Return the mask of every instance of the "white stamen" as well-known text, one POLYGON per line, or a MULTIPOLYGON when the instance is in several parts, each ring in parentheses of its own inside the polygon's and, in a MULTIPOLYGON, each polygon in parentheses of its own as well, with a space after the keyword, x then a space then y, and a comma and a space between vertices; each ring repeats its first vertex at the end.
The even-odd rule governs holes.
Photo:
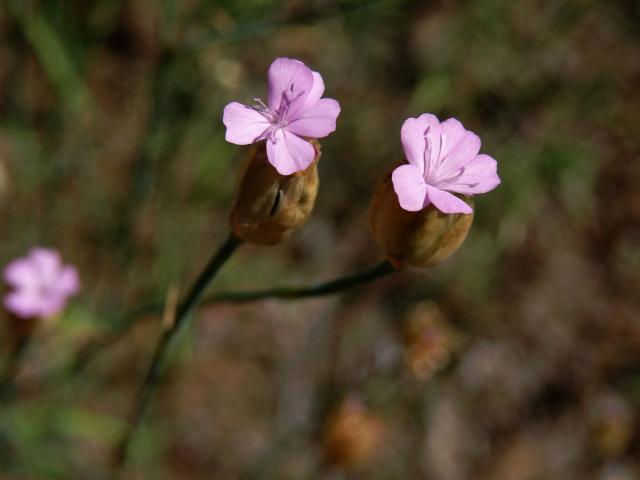
POLYGON ((262 100, 258 98, 253 98, 255 104, 250 106, 245 106, 257 112, 267 119, 269 122, 273 123, 275 119, 275 115, 271 110, 262 100))

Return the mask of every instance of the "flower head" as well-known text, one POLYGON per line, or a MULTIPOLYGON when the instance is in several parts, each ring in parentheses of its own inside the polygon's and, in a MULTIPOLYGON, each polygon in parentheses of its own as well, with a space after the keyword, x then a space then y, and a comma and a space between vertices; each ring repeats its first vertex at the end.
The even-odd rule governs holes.
POLYGON ((265 140, 268 160, 281 175, 288 175, 306 169, 315 159, 315 150, 312 144, 306 140, 326 137, 336 129, 336 119, 340 112, 340 105, 335 99, 321 98, 324 91, 324 83, 320 74, 311 70, 302 61, 286 58, 278 58, 271 64, 268 74, 268 103, 255 99, 256 104, 249 106, 234 101, 224 108, 223 121, 227 129, 225 138, 228 142, 240 145, 246 145, 265 140))
POLYGON ((4 299, 4 305, 10 312, 22 318, 42 318, 54 315, 64 308, 68 297, 74 295, 79 291, 80 285, 76 268, 69 265, 63 265, 59 253, 55 250, 43 248, 33 248, 26 257, 16 259, 9 263, 4 270, 4 279, 14 290, 7 294, 4 299))
POLYGON ((479 154, 481 142, 478 136, 464 128, 458 120, 452 118, 440 123, 437 117, 431 114, 422 114, 420 117, 407 119, 401 128, 401 139, 406 157, 409 163, 396 168, 392 175, 393 184, 401 207, 408 211, 419 211, 431 204, 444 213, 471 213, 472 209, 468 204, 450 192, 471 195, 488 192, 496 187, 500 182, 497 172, 497 162, 487 155, 479 154))

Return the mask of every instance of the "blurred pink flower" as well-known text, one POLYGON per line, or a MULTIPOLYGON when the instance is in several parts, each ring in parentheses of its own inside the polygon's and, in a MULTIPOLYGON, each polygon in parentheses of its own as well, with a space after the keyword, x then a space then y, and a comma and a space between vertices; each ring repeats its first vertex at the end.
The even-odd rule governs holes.
POLYGON ((268 92, 268 106, 259 99, 254 99, 255 103, 251 107, 234 101, 224 108, 223 122, 227 128, 225 139, 229 142, 239 145, 246 145, 266 140, 266 144, 268 160, 281 175, 288 175, 306 169, 315 159, 315 148, 305 138, 313 139, 326 137, 336 129, 336 119, 340 112, 340 105, 335 99, 321 98, 324 91, 324 83, 320 74, 311 70, 302 61, 286 58, 278 58, 271 64, 268 74, 269 87, 268 92))
POLYGON ((466 130, 457 119, 452 118, 440 123, 437 117, 431 114, 422 114, 420 117, 407 119, 401 128, 401 139, 408 164, 396 168, 392 175, 393 184, 401 207, 409 211, 420 211, 431 203, 443 213, 472 213, 471 207, 450 192, 472 195, 487 192, 495 188, 500 182, 497 172, 497 162, 487 155, 482 154, 478 155, 481 144, 480 138, 472 132, 466 130))
POLYGON ((67 299, 78 292, 80 288, 79 278, 75 267, 68 265, 63 265, 59 254, 56 250, 41 248, 33 248, 26 257, 16 259, 9 263, 4 270, 4 280, 15 289, 4 297, 4 306, 12 313, 23 318, 39 318, 52 316, 61 311, 65 306, 67 299))

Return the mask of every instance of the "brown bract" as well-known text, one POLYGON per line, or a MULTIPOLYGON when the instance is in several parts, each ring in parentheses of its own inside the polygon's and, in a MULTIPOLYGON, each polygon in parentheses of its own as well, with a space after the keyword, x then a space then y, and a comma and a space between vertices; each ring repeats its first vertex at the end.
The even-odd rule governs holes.
MULTIPOLYGON (((473 214, 445 214, 436 209, 432 204, 418 212, 410 212, 401 208, 389 172, 379 184, 370 205, 369 214, 369 225, 374 238, 389 260, 396 268, 415 267, 423 268, 435 265, 445 260, 455 252, 463 242, 472 224, 473 214)), ((462 197, 465 202, 472 205, 472 200, 468 197, 462 197)))
POLYGON ((239 180, 235 202, 230 217, 230 225, 235 235, 247 242, 258 245, 274 245, 279 243, 291 232, 301 227, 308 219, 314 206, 319 183, 317 164, 320 157, 320 144, 312 139, 316 154, 314 162, 305 170, 286 176, 279 174, 273 166, 268 162, 264 143, 252 147, 242 167, 239 180))

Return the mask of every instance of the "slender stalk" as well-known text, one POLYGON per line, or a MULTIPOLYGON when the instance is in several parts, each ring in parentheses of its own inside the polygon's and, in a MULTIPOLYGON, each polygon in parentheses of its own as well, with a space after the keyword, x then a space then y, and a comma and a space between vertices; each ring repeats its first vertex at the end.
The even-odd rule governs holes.
POLYGON ((241 243, 239 239, 231 235, 214 255, 205 268, 197 278, 184 299, 178 306, 173 323, 164 330, 156 347, 150 367, 140 389, 126 430, 115 452, 115 459, 116 466, 122 466, 126 462, 129 446, 137 429, 150 407, 158 386, 168 358, 179 339, 179 335, 184 329, 192 312, 202 299, 204 293, 223 265, 241 243))
MULTIPOLYGON (((349 289, 365 285, 392 273, 398 271, 385 260, 367 269, 328 281, 309 286, 299 287, 280 287, 262 290, 239 292, 222 292, 209 295, 202 303, 206 305, 221 303, 245 303, 268 299, 299 300, 337 294, 349 289)), ((78 349, 65 371, 56 376, 54 383, 64 383, 71 377, 78 377, 98 354, 125 337, 141 316, 152 314, 159 314, 162 310, 164 305, 160 302, 152 302, 134 309, 124 316, 116 323, 117 327, 112 331, 96 337, 78 349)), ((47 375, 50 379, 53 375, 47 375)))
POLYGON ((283 299, 290 300, 308 298, 329 295, 369 283, 396 271, 394 267, 387 261, 383 261, 378 264, 368 269, 350 275, 314 285, 305 287, 284 287, 245 292, 227 292, 215 293, 208 297, 204 304, 215 303, 242 303, 268 299, 283 299))
MULTIPOLYGON (((284 287, 262 290, 239 292, 225 292, 215 293, 206 297, 202 304, 207 305, 221 303, 242 303, 270 299, 294 300, 336 294, 348 289, 367 284, 396 271, 386 260, 365 270, 342 277, 314 285, 302 287, 284 287)), ((95 356, 101 351, 125 337, 130 328, 134 325, 137 317, 151 313, 159 313, 162 309, 162 304, 159 302, 146 305, 136 309, 126 316, 124 321, 119 322, 119 327, 113 331, 94 339, 79 349, 71 363, 70 375, 74 376, 80 374, 95 356)))

